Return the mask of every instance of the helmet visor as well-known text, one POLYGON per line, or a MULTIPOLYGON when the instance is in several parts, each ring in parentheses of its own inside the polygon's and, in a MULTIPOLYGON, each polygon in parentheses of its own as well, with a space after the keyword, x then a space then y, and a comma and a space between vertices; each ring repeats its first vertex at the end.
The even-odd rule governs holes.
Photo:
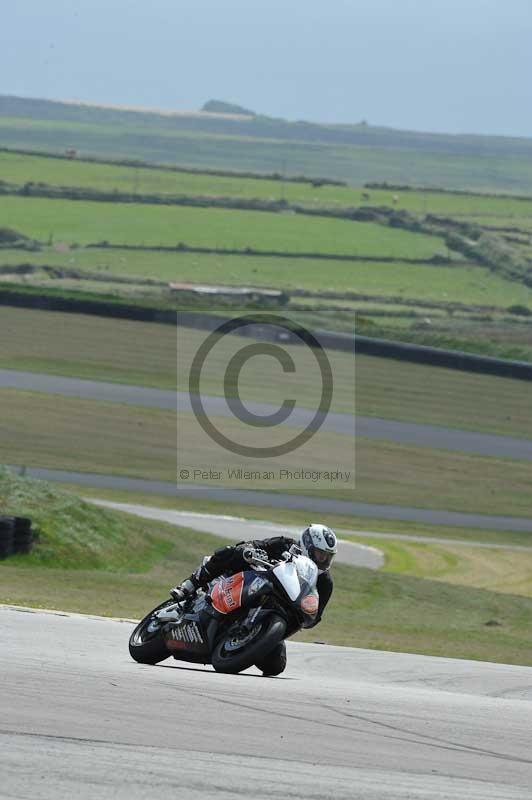
POLYGON ((334 558, 334 553, 317 548, 314 548, 313 559, 320 570, 324 570, 329 568, 334 558))

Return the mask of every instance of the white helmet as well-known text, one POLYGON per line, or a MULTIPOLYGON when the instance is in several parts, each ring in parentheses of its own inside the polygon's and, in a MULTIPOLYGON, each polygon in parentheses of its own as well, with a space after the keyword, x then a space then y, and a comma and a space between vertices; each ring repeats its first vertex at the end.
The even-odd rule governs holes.
POLYGON ((337 552, 337 541, 336 536, 331 529, 321 524, 310 524, 302 533, 298 543, 304 555, 308 556, 318 567, 321 573, 329 568, 337 552))

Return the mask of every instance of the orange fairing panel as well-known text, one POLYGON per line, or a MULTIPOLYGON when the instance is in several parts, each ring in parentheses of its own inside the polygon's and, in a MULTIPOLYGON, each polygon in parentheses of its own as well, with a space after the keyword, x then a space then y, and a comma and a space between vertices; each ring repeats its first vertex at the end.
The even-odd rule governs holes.
POLYGON ((215 609, 223 614, 228 614, 238 609, 241 604, 242 592, 244 581, 244 573, 240 572, 228 578, 224 578, 216 584, 211 594, 212 604, 215 609))

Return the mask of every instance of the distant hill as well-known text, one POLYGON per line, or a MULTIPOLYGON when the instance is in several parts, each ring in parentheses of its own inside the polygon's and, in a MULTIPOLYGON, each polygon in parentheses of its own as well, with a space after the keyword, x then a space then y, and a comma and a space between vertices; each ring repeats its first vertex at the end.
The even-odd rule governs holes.
POLYGON ((62 151, 70 147, 89 155, 132 158, 215 168, 313 175, 342 179, 357 185, 372 181, 532 194, 532 139, 473 135, 436 134, 376 127, 363 123, 348 125, 329 125, 300 121, 295 122, 258 115, 237 106, 219 101, 209 101, 204 112, 187 113, 139 110, 0 95, 0 146, 37 148, 62 151), (214 113, 212 103, 221 110, 214 113))
POLYGON ((254 117, 256 116, 255 112, 235 104, 229 103, 223 101, 212 99, 203 105, 201 110, 204 112, 226 114, 249 117, 254 117))
POLYGON ((524 155, 532 157, 532 139, 474 135, 436 134, 371 126, 365 122, 351 125, 321 124, 303 121, 292 122, 287 120, 258 115, 219 101, 210 101, 204 106, 203 111, 212 110, 212 103, 218 106, 219 120, 215 115, 204 117, 199 114, 184 114, 90 105, 71 102, 34 99, 0 95, 0 116, 10 116, 48 120, 109 124, 125 122, 149 125, 155 129, 178 129, 197 132, 316 143, 392 148, 398 147, 437 153, 451 153, 455 155, 469 155, 480 154, 484 156, 508 155, 517 156, 524 155), (223 116, 228 113, 241 115, 253 115, 251 119, 236 119, 223 116), (228 112, 229 107, 240 110, 228 112))

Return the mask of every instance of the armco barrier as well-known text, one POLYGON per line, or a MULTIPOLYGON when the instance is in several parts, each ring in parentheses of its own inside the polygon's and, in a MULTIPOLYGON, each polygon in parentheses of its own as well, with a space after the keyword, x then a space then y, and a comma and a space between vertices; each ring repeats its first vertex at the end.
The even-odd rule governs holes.
MULTIPOLYGON (((313 331, 322 345, 328 349, 387 358, 459 370, 532 381, 532 363, 488 357, 462 352, 362 336, 321 330, 313 331)), ((184 327, 189 327, 206 330, 212 330, 231 318, 192 312, 179 312, 179 324, 184 327)), ((241 334, 260 339, 272 339, 271 330, 256 326, 241 334)), ((300 343, 299 337, 293 336, 290 343, 300 343)))
POLYGON ((141 306, 110 302, 111 301, 64 297, 57 295, 45 294, 41 295, 7 290, 0 290, 0 305, 5 305, 44 310, 83 314, 151 322, 157 322, 176 325, 176 312, 172 310, 159 309, 141 306))
MULTIPOLYGON (((520 361, 500 359, 461 352, 349 334, 318 330, 314 332, 322 345, 330 349, 393 359, 503 377, 532 381, 532 363, 520 361)), ((95 300, 68 298, 49 295, 37 295, 9 290, 0 290, 0 304, 21 307, 86 314, 176 325, 203 330, 212 330, 233 317, 208 314, 200 311, 174 311, 95 300)), ((254 325, 252 333, 255 338, 272 340, 271 329, 254 325)), ((294 336, 289 341, 297 344, 300 340, 294 336)))
MULTIPOLYGON (((388 358, 464 371, 532 381, 532 363, 521 361, 500 359, 457 351, 373 338, 358 335, 354 337, 356 353, 388 358)), ((342 342, 341 334, 326 332, 318 332, 320 340, 324 346, 334 349, 351 351, 353 347, 353 337, 347 335, 342 342)))

